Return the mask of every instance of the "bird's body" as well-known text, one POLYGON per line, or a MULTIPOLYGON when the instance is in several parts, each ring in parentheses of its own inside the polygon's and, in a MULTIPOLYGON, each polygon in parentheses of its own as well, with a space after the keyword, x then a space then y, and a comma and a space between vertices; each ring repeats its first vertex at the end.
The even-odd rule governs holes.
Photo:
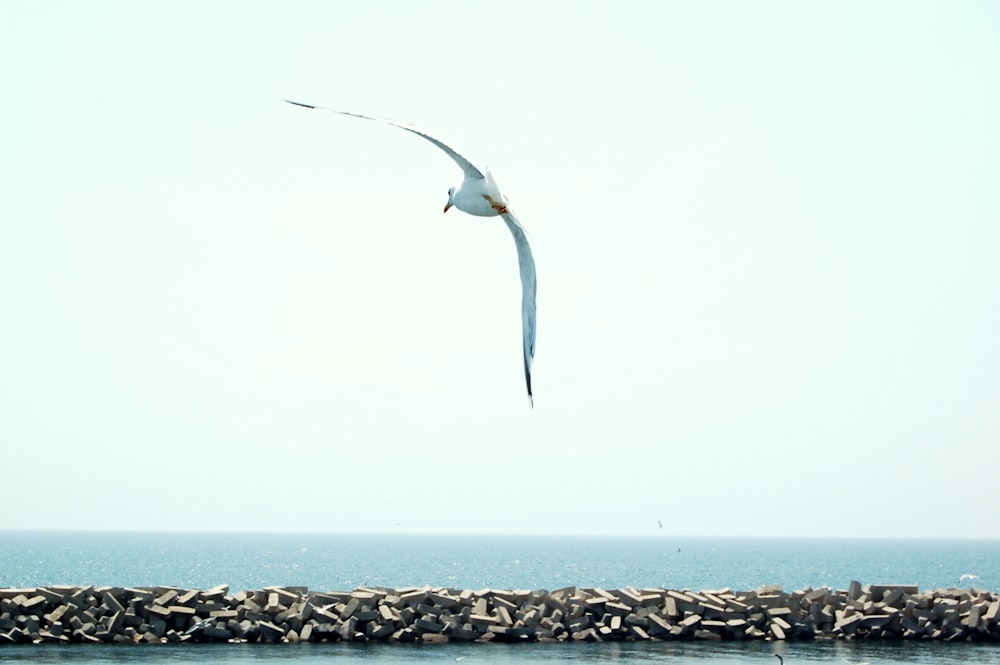
POLYGON ((471 215, 485 217, 492 217, 500 214, 494 205, 498 204, 505 207, 507 203, 506 198, 499 189, 488 169, 481 178, 474 177, 466 178, 460 183, 449 190, 449 199, 452 205, 458 209, 471 215))
POLYGON ((448 199, 444 212, 453 206, 468 214, 480 217, 501 216, 513 237, 517 251, 522 289, 522 343, 524 372, 529 402, 533 405, 531 370, 535 347, 536 327, 536 276, 533 255, 523 228, 509 207, 506 198, 487 169, 480 170, 456 151, 439 139, 413 126, 384 117, 372 116, 326 108, 285 100, 290 104, 316 110, 322 110, 364 119, 382 121, 415 134, 434 144, 447 154, 463 171, 463 180, 448 190, 448 199))

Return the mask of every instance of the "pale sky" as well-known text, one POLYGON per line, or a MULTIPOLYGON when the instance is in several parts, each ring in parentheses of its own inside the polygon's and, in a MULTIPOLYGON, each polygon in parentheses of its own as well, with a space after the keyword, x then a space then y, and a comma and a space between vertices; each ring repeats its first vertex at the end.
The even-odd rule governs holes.
POLYGON ((4 2, 0 2, 3 140, 0 161, 0 529, 90 529, 537 533, 1000 538, 1000 84, 1000 4, 993 2, 227 2, 4 2), (282 97, 410 122, 437 134, 475 163, 491 169, 529 233, 538 269, 538 335, 532 411, 525 396, 520 355, 520 292, 514 243, 501 221, 440 212, 461 171, 436 147, 395 127, 288 106, 282 97))

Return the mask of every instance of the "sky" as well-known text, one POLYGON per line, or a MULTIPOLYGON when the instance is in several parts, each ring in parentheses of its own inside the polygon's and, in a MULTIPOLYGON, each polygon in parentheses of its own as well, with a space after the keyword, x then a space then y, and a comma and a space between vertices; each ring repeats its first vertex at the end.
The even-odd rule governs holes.
POLYGON ((993 2, 693 2, 192 2, 0 2, 0 69, 3 91, 0 174, 0 529, 157 530, 956 538, 1000 538, 1000 85, 1000 4, 993 2), (431 143, 387 125, 290 106, 282 98, 404 120, 436 134, 477 165, 490 168, 530 236, 539 275, 533 410, 523 385, 516 252, 503 222, 441 210, 461 171, 431 143))

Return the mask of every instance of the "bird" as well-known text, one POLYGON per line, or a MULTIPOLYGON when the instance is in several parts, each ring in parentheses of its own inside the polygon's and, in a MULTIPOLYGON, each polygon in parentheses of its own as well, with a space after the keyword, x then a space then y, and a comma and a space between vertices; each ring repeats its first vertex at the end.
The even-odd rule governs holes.
POLYGON ((521 314, 522 324, 522 350, 523 366, 529 406, 533 408, 532 373, 531 369, 535 351, 536 327, 536 304, 537 282, 534 258, 524 229, 488 169, 480 169, 440 139, 415 126, 388 118, 345 111, 284 99, 287 103, 308 109, 323 111, 369 120, 384 122, 422 137, 442 150, 460 167, 463 173, 463 180, 449 189, 447 202, 443 209, 446 214, 452 206, 472 216, 487 217, 500 216, 513 236, 517 252, 522 292, 521 314))
POLYGON ((210 625, 215 623, 216 620, 213 618, 207 618, 199 621, 193 622, 191 626, 186 630, 185 629, 184 635, 190 635, 210 625))
POLYGON ((773 654, 779 661, 779 665, 783 665, 783 659, 781 655, 779 654, 773 654))

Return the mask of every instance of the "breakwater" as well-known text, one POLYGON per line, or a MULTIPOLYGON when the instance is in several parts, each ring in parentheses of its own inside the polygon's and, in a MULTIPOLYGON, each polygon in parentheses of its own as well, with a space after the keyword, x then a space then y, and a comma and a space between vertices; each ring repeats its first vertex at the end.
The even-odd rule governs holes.
POLYGON ((913 585, 864 585, 853 581, 848 589, 808 588, 787 593, 777 586, 765 586, 753 591, 703 591, 623 588, 611 590, 577 587, 547 591, 482 589, 477 591, 425 586, 394 589, 365 587, 343 592, 315 592, 303 587, 275 587, 231 593, 225 585, 206 590, 168 587, 93 587, 56 586, 0 589, 0 643, 114 643, 362 641, 404 642, 463 641, 545 641, 666 640, 909 639, 956 641, 1000 641, 1000 594, 974 589, 943 589, 921 592, 913 585))

